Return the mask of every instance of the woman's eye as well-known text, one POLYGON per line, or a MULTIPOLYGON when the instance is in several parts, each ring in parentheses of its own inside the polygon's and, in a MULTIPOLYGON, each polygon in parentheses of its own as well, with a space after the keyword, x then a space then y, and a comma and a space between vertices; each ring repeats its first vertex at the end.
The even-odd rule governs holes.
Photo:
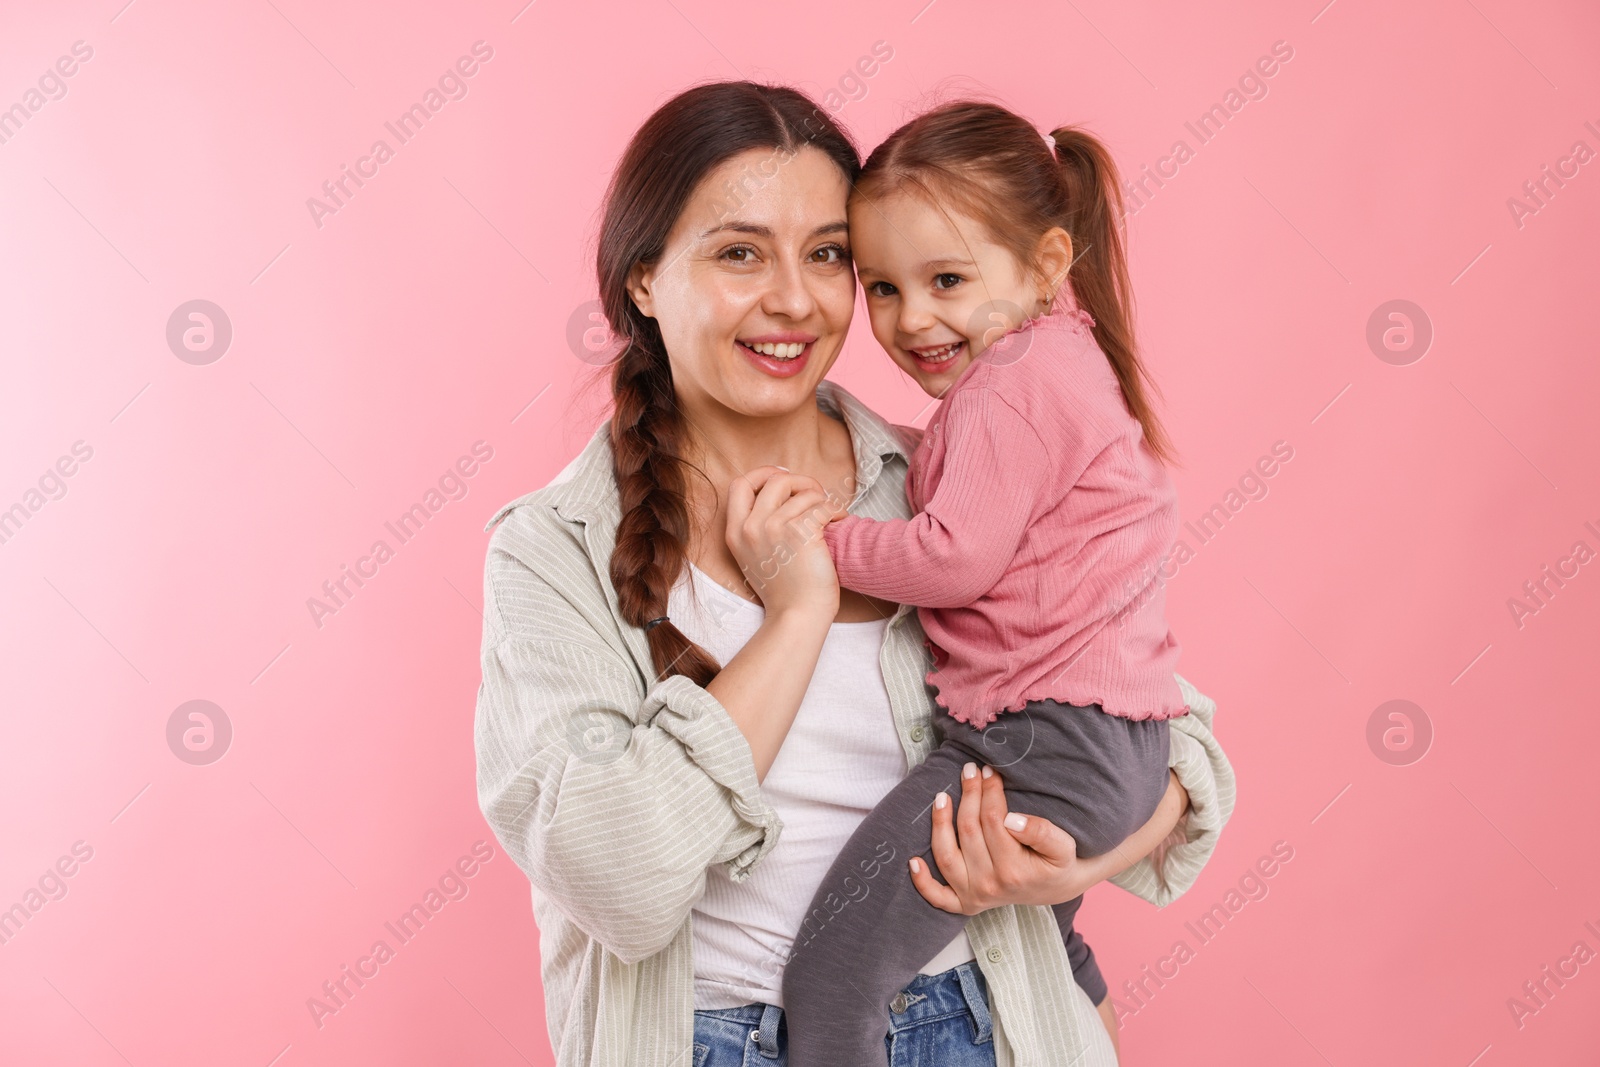
POLYGON ((848 250, 838 244, 832 244, 818 249, 813 254, 813 258, 819 262, 831 265, 840 264, 848 260, 848 250))
POLYGON ((894 295, 896 291, 895 287, 889 283, 880 281, 873 283, 866 288, 871 295, 879 297, 886 297, 894 295))
POLYGON ((749 263, 754 259, 755 250, 748 246, 735 246, 725 250, 722 254, 722 258, 737 263, 749 263))
POLYGON ((947 289, 952 288, 959 284, 963 280, 960 275, 951 273, 943 273, 935 276, 935 287, 941 289, 947 289))

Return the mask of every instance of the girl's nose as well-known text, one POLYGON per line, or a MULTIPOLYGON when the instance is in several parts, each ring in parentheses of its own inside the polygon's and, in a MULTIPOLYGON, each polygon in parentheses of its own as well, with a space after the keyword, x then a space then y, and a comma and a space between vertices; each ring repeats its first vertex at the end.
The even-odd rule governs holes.
POLYGON ((910 335, 920 333, 932 327, 937 322, 932 309, 917 301, 909 300, 902 300, 897 325, 900 333, 910 335))

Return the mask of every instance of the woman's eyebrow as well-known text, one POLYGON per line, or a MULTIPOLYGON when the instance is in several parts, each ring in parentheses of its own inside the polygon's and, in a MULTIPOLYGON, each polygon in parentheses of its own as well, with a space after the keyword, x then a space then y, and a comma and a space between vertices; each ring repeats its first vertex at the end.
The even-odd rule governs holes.
MULTIPOLYGON (((700 236, 704 239, 724 231, 748 234, 771 239, 775 232, 769 227, 759 224, 735 220, 723 224, 703 232, 700 236)), ((848 223, 844 220, 837 220, 817 227, 806 236, 813 238, 835 233, 848 232, 848 223)))

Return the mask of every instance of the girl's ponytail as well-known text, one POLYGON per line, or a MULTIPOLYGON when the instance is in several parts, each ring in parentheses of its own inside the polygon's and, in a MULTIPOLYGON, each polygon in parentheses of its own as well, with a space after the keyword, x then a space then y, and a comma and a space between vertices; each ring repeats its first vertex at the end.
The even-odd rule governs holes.
POLYGON ((1157 388, 1139 358, 1133 325, 1133 298, 1127 265, 1123 229, 1125 216, 1117 168, 1103 143, 1080 127, 1064 126, 1052 131, 1065 199, 1065 228, 1072 238, 1074 262, 1068 276, 1080 306, 1096 321, 1092 332, 1108 358, 1117 377, 1130 413, 1141 423, 1146 441, 1153 453, 1164 460, 1172 458, 1172 446, 1150 403, 1148 391, 1157 388))

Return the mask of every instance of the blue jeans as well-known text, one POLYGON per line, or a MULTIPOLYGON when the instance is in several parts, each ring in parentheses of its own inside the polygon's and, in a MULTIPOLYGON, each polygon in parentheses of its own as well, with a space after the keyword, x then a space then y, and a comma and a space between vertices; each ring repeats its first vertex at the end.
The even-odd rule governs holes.
MULTIPOLYGON (((891 1001, 890 1029, 884 1040, 890 1067, 994 1067, 996 1061, 986 983, 976 962, 968 962, 937 975, 920 975, 891 1001)), ((782 1009, 769 1004, 750 1004, 735 1008, 694 1012, 694 1055, 689 1067, 787 1067, 787 1031, 782 1009)))

